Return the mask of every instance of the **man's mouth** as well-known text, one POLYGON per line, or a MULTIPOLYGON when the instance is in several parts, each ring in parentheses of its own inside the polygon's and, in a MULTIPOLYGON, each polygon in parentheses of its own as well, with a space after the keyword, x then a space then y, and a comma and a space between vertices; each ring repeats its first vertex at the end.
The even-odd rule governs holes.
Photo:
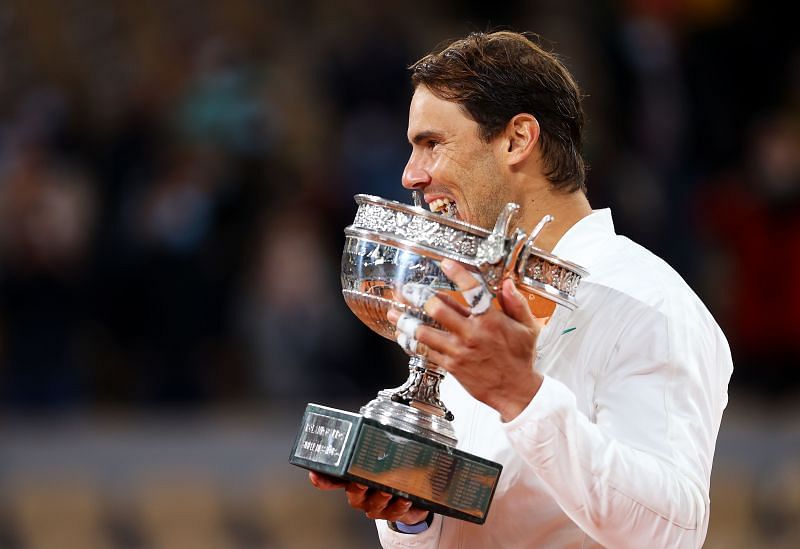
POLYGON ((437 213, 446 217, 455 219, 458 218, 458 210, 456 202, 447 198, 439 198, 429 202, 429 208, 431 212, 437 213))

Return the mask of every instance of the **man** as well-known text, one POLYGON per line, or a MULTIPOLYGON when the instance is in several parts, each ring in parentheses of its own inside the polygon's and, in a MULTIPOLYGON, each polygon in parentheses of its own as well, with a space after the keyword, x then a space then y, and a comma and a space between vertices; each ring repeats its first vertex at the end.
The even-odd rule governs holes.
MULTIPOLYGON (((584 166, 580 151, 583 118, 578 87, 560 62, 521 34, 502 32, 473 34, 423 58, 412 67, 415 91, 410 106, 408 136, 413 151, 403 175, 403 186, 422 191, 432 210, 455 210, 461 219, 490 228, 505 202, 521 204, 520 227, 527 232, 547 213, 555 216, 536 244, 590 270, 577 292, 579 308, 572 312, 559 307, 546 326, 534 318, 512 283, 506 280, 499 295, 503 307, 478 316, 435 296, 424 302, 425 309, 446 331, 421 325, 409 334, 431 359, 448 371, 441 395, 455 415, 454 425, 461 449, 501 463, 504 467, 486 524, 477 525, 429 513, 399 498, 311 473, 311 482, 321 489, 345 488, 349 504, 376 520, 381 541, 385 547, 700 547, 708 527, 710 469, 732 367, 728 343, 705 307, 672 268, 646 250, 614 232, 609 210, 592 211, 585 195, 584 166)), ((445 260, 441 268, 464 292, 479 283, 460 265, 445 260)), ((399 314, 390 313, 389 319, 397 325, 399 314)))

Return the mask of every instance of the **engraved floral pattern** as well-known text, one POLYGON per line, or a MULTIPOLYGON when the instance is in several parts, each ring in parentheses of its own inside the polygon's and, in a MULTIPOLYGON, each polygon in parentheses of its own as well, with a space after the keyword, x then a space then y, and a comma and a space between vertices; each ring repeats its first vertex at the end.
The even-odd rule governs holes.
POLYGON ((552 263, 541 257, 532 255, 528 259, 523 272, 524 276, 535 281, 552 287, 570 296, 575 297, 581 277, 578 273, 572 271, 565 267, 552 263))
POLYGON ((391 209, 372 204, 361 204, 358 209, 353 225, 354 227, 383 233, 403 238, 451 252, 473 258, 477 257, 480 241, 485 240, 480 237, 454 228, 423 217, 412 216, 403 212, 398 212, 391 209))
MULTIPOLYGON (((418 216, 376 204, 364 203, 359 206, 353 223, 353 227, 405 239, 445 251, 463 256, 468 260, 483 264, 494 264, 503 259, 506 253, 504 240, 494 234, 483 237, 464 231, 422 216, 418 216)), ((564 266, 557 264, 537 255, 529 255, 522 272, 525 278, 549 286, 558 291, 574 298, 582 275, 564 266)))

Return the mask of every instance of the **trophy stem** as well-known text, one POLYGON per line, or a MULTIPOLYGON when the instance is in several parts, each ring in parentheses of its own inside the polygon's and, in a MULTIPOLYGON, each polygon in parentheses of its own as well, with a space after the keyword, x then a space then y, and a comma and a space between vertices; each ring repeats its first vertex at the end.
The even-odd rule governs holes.
POLYGON ((392 400, 401 403, 424 409, 435 415, 442 417, 449 421, 453 420, 454 416, 445 406, 439 396, 439 388, 445 373, 432 367, 425 358, 417 356, 412 356, 409 361, 409 378, 402 386, 390 391, 392 400))
POLYGON ((379 392, 377 397, 361 408, 361 414, 385 424, 433 439, 453 447, 457 441, 451 422, 455 416, 445 407, 439 395, 439 388, 445 373, 439 370, 422 357, 412 356, 409 361, 409 377, 404 384, 393 389, 385 389, 379 392))

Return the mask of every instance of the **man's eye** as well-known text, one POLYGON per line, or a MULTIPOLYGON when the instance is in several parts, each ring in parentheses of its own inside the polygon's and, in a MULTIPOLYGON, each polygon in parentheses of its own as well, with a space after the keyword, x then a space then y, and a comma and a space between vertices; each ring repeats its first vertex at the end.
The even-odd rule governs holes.
POLYGON ((427 147, 431 149, 436 148, 434 147, 440 144, 438 141, 430 140, 427 143, 427 147))

